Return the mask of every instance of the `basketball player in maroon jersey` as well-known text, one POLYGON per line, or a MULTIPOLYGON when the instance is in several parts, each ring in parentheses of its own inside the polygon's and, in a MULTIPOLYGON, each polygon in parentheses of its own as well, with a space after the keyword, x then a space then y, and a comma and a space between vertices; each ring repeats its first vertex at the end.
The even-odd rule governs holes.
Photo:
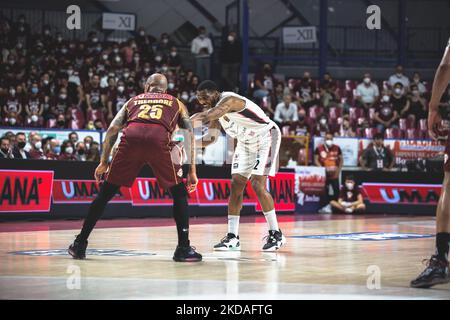
MULTIPOLYGON (((449 155, 450 157, 450 139, 448 136, 446 140, 445 158, 444 163, 445 175, 440 198, 438 203, 436 217, 436 252, 430 259, 425 270, 415 279, 411 282, 411 286, 417 288, 428 288, 437 284, 441 284, 449 282, 448 269, 448 257, 450 238, 450 164, 449 155)), ((436 73, 433 85, 431 99, 429 105, 428 126, 430 136, 434 139, 439 139, 439 132, 442 118, 439 112, 439 104, 444 93, 450 81, 450 38, 444 54, 436 73)))
POLYGON ((194 191, 198 182, 195 166, 195 140, 191 123, 187 110, 183 103, 176 98, 166 93, 167 87, 167 78, 161 74, 153 74, 147 79, 143 93, 134 97, 127 101, 112 121, 107 131, 100 163, 95 171, 95 179, 99 182, 105 176, 98 195, 91 205, 81 231, 74 242, 69 248, 69 254, 76 259, 84 259, 89 236, 96 223, 101 216, 107 203, 113 198, 121 186, 131 187, 142 166, 148 164, 151 168, 160 186, 171 191, 173 199, 173 211, 178 233, 178 245, 172 258, 176 261, 183 262, 187 261, 194 262, 202 260, 202 256, 190 245, 188 232, 189 228, 189 221, 187 192, 194 191), (190 148, 191 162, 187 180, 187 188, 182 181, 182 169, 180 164, 174 164, 171 158, 170 138, 177 126, 189 131, 191 138, 190 148), (123 134, 117 150, 110 165, 108 165, 108 158, 122 128, 123 134))

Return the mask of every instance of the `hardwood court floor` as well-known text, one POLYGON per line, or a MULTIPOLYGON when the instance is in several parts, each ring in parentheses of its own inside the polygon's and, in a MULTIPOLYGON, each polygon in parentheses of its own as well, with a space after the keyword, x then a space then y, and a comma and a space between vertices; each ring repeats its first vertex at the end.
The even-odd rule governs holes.
POLYGON ((289 243, 277 253, 264 253, 260 251, 267 228, 262 216, 242 217, 240 232, 242 252, 213 252, 212 247, 226 233, 226 218, 191 218, 191 243, 205 256, 202 263, 176 263, 171 260, 177 236, 171 219, 154 219, 101 221, 91 236, 87 261, 74 260, 66 254, 66 249, 81 226, 81 221, 62 222, 0 223, 0 299, 418 299, 450 299, 450 284, 438 286, 432 289, 409 289, 409 281, 423 270, 422 259, 428 258, 434 250, 434 237, 426 237, 434 233, 434 219, 429 217, 368 216, 364 217, 299 215, 280 217, 280 226, 289 243), (303 238, 297 236, 340 234, 341 239, 303 238), (379 273, 380 288, 376 288, 376 277, 379 273))

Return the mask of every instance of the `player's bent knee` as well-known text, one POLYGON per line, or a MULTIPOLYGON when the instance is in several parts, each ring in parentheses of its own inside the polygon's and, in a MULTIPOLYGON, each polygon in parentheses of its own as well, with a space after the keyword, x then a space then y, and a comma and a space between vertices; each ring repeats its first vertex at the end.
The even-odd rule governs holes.
POLYGON ((262 181, 256 180, 252 180, 252 187, 256 194, 259 195, 264 194, 266 192, 265 185, 262 181))

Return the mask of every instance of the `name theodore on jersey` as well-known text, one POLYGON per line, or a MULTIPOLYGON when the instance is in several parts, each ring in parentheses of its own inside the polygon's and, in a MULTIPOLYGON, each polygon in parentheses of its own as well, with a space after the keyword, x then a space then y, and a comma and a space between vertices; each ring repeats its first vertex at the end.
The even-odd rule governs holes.
POLYGON ((222 315, 241 315, 245 314, 256 315, 272 315, 272 305, 220 305, 220 308, 214 309, 211 307, 194 307, 186 306, 184 303, 182 307, 177 307, 176 315, 202 315, 206 318, 211 313, 209 312, 218 313, 218 312, 222 315))

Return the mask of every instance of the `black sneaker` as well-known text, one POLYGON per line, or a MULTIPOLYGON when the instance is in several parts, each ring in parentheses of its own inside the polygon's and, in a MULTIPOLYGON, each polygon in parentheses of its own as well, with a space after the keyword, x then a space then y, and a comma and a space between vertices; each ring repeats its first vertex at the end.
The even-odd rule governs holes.
POLYGON ((267 240, 262 249, 264 251, 275 251, 277 250, 286 243, 286 239, 282 233, 281 230, 269 230, 269 235, 263 238, 267 240))
POLYGON ((88 243, 88 241, 82 242, 76 239, 69 247, 68 249, 68 253, 75 259, 85 259, 86 255, 87 254, 85 254, 88 243))
POLYGON ((232 233, 228 233, 225 237, 221 239, 221 240, 218 244, 214 245, 214 250, 219 251, 221 251, 240 250, 240 244, 239 237, 232 233))
POLYGON ((177 246, 177 247, 174 253, 173 260, 177 262, 198 262, 202 261, 202 255, 198 253, 195 251, 195 247, 190 246, 184 247, 177 246))
POLYGON ((448 271, 448 261, 443 261, 439 259, 434 254, 427 262, 427 266, 425 269, 415 280, 411 281, 410 286, 414 288, 429 288, 437 284, 444 284, 449 282, 448 271))

